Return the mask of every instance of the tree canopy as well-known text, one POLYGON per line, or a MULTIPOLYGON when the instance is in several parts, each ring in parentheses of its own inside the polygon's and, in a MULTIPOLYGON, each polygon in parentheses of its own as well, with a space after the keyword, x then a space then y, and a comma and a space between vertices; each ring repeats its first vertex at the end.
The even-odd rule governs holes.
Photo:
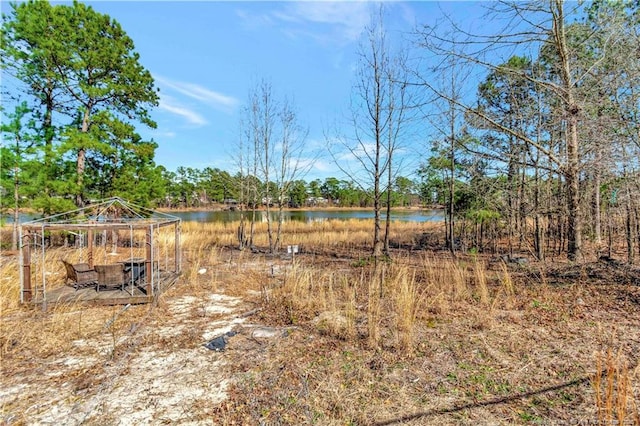
POLYGON ((126 189, 116 182, 138 181, 145 175, 152 176, 154 150, 157 145, 152 141, 142 141, 134 126, 138 123, 155 128, 148 111, 158 104, 158 96, 151 73, 143 67, 133 42, 116 21, 77 1, 70 5, 54 5, 39 0, 11 4, 11 14, 3 16, 1 44, 3 70, 18 82, 19 92, 10 95, 24 97, 26 104, 25 118, 35 123, 28 130, 38 149, 22 156, 22 162, 43 163, 34 178, 40 190, 33 205, 47 214, 68 208, 71 200, 79 207, 89 198, 128 194, 137 202, 148 204, 159 191, 144 191, 143 187, 131 186, 126 189))

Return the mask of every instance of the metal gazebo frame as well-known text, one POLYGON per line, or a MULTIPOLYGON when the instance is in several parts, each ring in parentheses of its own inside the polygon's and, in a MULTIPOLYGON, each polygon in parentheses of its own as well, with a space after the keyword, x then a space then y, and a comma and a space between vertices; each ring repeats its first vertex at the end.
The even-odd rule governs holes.
POLYGON ((173 265, 169 265, 168 255, 165 263, 166 267, 173 267, 173 273, 178 275, 181 271, 181 218, 142 207, 128 202, 118 197, 114 197, 109 199, 68 212, 23 223, 19 226, 20 256, 20 297, 22 303, 34 301, 37 296, 42 296, 37 302, 47 303, 47 275, 45 258, 46 246, 46 235, 54 231, 65 231, 79 236, 79 244, 87 249, 86 262, 90 268, 94 268, 94 240, 98 231, 129 231, 131 252, 133 259, 133 241, 134 231, 145 230, 144 271, 147 297, 151 299, 158 293, 160 282, 159 254, 157 243, 154 237, 161 228, 174 227, 174 242, 173 265), (32 274, 32 251, 40 252, 42 265, 40 274, 32 274))

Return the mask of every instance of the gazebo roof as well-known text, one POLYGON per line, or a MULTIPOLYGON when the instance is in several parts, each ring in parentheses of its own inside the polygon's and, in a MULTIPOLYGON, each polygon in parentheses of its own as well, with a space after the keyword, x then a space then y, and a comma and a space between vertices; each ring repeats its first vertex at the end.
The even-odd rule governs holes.
POLYGON ((143 228, 150 226, 163 226, 181 222, 180 218, 133 204, 118 197, 114 197, 78 209, 23 223, 21 228, 74 229, 100 229, 143 228))

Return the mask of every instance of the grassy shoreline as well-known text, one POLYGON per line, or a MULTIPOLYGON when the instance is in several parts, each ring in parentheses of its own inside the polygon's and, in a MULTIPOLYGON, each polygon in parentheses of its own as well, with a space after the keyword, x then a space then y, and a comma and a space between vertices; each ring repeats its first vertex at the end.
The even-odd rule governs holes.
MULTIPOLYGON (((287 207, 282 210, 284 211, 372 211, 372 207, 352 207, 330 206, 316 206, 312 207, 301 207, 297 208, 287 207)), ((158 211, 169 212, 174 211, 178 212, 201 211, 212 211, 225 210, 229 208, 229 206, 222 204, 213 204, 209 206, 182 208, 178 207, 174 208, 161 207, 157 208, 158 211)), ((433 210, 442 210, 443 206, 414 206, 392 207, 391 211, 410 211, 433 210)), ((266 207, 262 206, 256 209, 258 211, 265 211, 266 207)), ((272 207, 270 211, 278 211, 277 207, 272 207)), ((246 212, 250 212, 252 210, 243 210, 246 212)))

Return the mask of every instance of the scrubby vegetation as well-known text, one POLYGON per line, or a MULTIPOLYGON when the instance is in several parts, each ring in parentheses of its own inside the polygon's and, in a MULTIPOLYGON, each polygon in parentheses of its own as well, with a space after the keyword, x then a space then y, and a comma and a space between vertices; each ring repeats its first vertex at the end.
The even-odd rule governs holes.
MULTIPOLYGON (((370 221, 329 221, 310 224, 286 223, 283 244, 299 244, 300 252, 294 256, 269 254, 259 229, 254 251, 235 249, 236 224, 183 224, 185 269, 179 283, 159 298, 156 304, 128 307, 55 306, 46 310, 18 305, 16 259, 9 256, 2 257, 0 355, 2 359, 2 414, 4 421, 33 423, 64 407, 90 424, 118 422, 117 408, 88 403, 117 393, 122 380, 139 381, 154 389, 161 375, 164 389, 179 385, 181 372, 203 380, 198 389, 215 388, 219 375, 229 379, 225 397, 217 402, 179 392, 181 412, 149 411, 147 421, 209 421, 214 417, 217 424, 458 424, 462 423, 521 424, 559 421, 639 424, 638 331, 640 327, 640 271, 625 264, 603 259, 580 265, 556 263, 511 262, 505 257, 465 254, 453 259, 447 251, 425 249, 425 241, 444 243, 440 224, 394 223, 391 239, 394 243, 391 258, 376 262, 370 256, 370 221), (240 334, 229 339, 227 350, 217 354, 202 348, 212 325, 226 323, 240 334), (242 315, 231 316, 207 304, 222 297, 239 298, 242 315), (146 354, 159 354, 175 362, 157 374, 158 358, 138 372, 130 367, 146 354), (273 338, 261 338, 254 332, 257 325, 273 330, 273 338), (65 399, 53 398, 56 389, 64 389, 65 399), (184 366, 190 363, 203 374, 195 374, 184 366)), ((152 397, 142 393, 139 404, 153 404, 152 397)))

